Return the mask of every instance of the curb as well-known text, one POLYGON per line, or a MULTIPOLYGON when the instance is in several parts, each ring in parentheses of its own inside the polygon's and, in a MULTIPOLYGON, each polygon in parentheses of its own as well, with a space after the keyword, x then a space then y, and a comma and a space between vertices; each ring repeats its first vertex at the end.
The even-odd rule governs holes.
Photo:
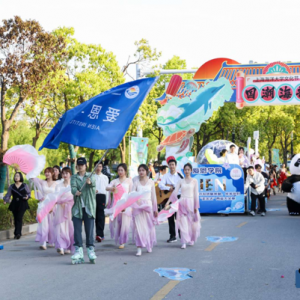
MULTIPOLYGON (((38 223, 33 223, 35 224, 24 225, 22 228, 22 235, 25 235, 36 232, 37 230, 38 223)), ((14 228, 11 229, 2 231, 0 231, 0 241, 4 241, 8 239, 13 239, 14 237, 14 228)))
MULTIPOLYGON (((28 234, 33 233, 37 231, 38 223, 33 223, 35 224, 24 225, 22 228, 22 234, 23 236, 28 234)), ((8 239, 13 239, 14 237, 14 228, 12 228, 12 229, 0 231, 0 241, 4 241, 8 239)), ((105 224, 109 224, 109 219, 107 216, 105 219, 105 224)))

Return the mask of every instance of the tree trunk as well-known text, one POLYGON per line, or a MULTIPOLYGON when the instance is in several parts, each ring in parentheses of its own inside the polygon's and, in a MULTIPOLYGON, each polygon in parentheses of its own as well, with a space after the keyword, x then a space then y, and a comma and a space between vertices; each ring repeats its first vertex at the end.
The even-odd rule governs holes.
POLYGON ((72 174, 76 174, 75 162, 76 158, 76 153, 73 145, 69 144, 68 146, 70 155, 70 161, 72 174))
POLYGON ((92 171, 93 167, 93 163, 95 151, 92 151, 89 156, 89 169, 88 169, 90 173, 92 171))
POLYGON ((269 149, 269 165, 273 164, 272 163, 272 149, 269 149))
MULTIPOLYGON (((35 149, 36 147, 36 145, 40 135, 41 131, 41 130, 36 129, 36 134, 34 138, 33 136, 33 141, 32 145, 35 149)), ((36 124, 36 126, 37 128, 39 124, 36 124)))
POLYGON ((5 164, 1 163, 0 164, 0 199, 3 199, 4 187, 5 187, 6 175, 7 169, 5 164))
POLYGON ((7 151, 9 135, 9 130, 8 121, 3 119, 2 124, 1 144, 0 169, 0 199, 3 199, 3 195, 5 186, 6 179, 7 169, 5 164, 3 164, 3 157, 6 151, 7 151))
POLYGON ((124 136, 121 144, 119 144, 120 153, 121 157, 121 162, 124 163, 126 162, 126 143, 125 136, 124 136))
MULTIPOLYGON (((1 140, 1 144, 2 156, 3 154, 4 155, 7 150, 8 146, 9 132, 10 125, 8 120, 4 120, 2 123, 2 129, 1 140)), ((2 161, 3 157, 3 156, 1 158, 2 161)))
POLYGON ((9 172, 9 168, 7 164, 6 166, 7 170, 7 176, 6 174, 7 179, 6 177, 7 181, 7 185, 9 188, 10 184, 10 179, 9 174, 10 176, 9 172))

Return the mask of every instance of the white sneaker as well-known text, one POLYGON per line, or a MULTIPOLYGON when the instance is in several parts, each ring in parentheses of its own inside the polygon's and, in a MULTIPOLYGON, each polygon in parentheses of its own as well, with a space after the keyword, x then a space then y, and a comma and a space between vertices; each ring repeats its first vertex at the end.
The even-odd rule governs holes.
POLYGON ((255 212, 254 211, 250 211, 250 215, 255 216, 255 212))
POLYGON ((59 255, 64 255, 64 249, 62 248, 58 248, 57 251, 57 253, 61 254, 59 255))
POLYGON ((262 211, 261 216, 265 216, 265 212, 263 212, 262 211))
POLYGON ((137 248, 137 251, 136 256, 141 256, 142 254, 142 249, 141 248, 137 248))
POLYGON ((194 241, 192 241, 188 243, 189 246, 193 246, 194 245, 194 241))
POLYGON ((182 244, 181 249, 186 249, 186 244, 182 244))
POLYGON ((41 244, 39 248, 42 250, 46 250, 47 249, 47 245, 45 241, 42 245, 41 244))

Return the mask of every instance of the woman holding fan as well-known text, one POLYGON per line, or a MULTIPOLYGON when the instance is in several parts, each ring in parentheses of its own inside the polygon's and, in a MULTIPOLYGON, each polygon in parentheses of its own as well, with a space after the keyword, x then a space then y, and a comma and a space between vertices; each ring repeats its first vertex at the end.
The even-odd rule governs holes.
POLYGON ((55 192, 60 194, 56 203, 56 208, 54 218, 54 236, 55 246, 59 254, 64 255, 64 253, 70 253, 73 247, 74 239, 74 229, 72 219, 72 212, 71 212, 74 201, 70 186, 70 179, 72 175, 71 169, 67 167, 62 169, 62 176, 63 180, 57 184, 55 188, 55 192))
MULTIPOLYGON (((132 208, 128 208, 121 213, 112 221, 111 220, 109 225, 111 233, 111 237, 115 239, 117 245, 119 243, 119 249, 124 249, 125 245, 128 241, 129 233, 131 225, 132 213, 132 208)), ((118 165, 117 170, 119 178, 113 180, 106 189, 108 191, 113 193, 117 193, 118 186, 122 186, 126 193, 130 193, 132 190, 132 186, 133 184, 131 179, 127 177, 127 165, 123 163, 118 165)), ((116 205, 117 200, 111 197, 109 192, 109 196, 107 208, 111 208, 116 205)))
POLYGON ((179 201, 177 216, 177 220, 176 225, 180 231, 181 239, 182 249, 186 249, 186 244, 193 246, 197 239, 200 235, 200 230, 201 226, 200 222, 199 205, 198 184, 197 180, 191 177, 192 167, 191 163, 186 163, 184 167, 185 178, 180 180, 177 184, 175 189, 167 203, 166 208, 168 207, 169 202, 173 202, 178 201, 177 196, 179 190, 181 189, 181 198, 179 201))
MULTIPOLYGON (((36 237, 36 241, 40 243, 40 250, 47 250, 47 241, 50 247, 54 247, 54 231, 53 212, 50 212, 47 217, 44 218, 42 222, 38 224, 37 234, 36 237)), ((46 179, 44 180, 37 178, 32 178, 34 186, 36 199, 43 201, 46 197, 47 194, 54 193, 57 184, 54 180, 54 171, 52 167, 47 167, 44 172, 46 179)))
POLYGON ((146 164, 142 164, 138 167, 139 179, 134 182, 133 191, 141 192, 145 192, 144 196, 132 205, 132 211, 134 228, 135 240, 137 248, 136 256, 141 256, 142 252, 142 248, 146 248, 149 253, 151 253, 153 247, 156 243, 155 220, 158 214, 157 209, 157 202, 154 183, 151 179, 148 178, 148 168, 146 164))

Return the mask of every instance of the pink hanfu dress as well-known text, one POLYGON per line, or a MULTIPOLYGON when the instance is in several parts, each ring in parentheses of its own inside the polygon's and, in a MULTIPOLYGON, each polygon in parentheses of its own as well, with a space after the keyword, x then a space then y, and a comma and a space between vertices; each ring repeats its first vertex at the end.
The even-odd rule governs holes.
POLYGON ((147 183, 144 185, 141 184, 139 180, 135 181, 133 188, 133 191, 141 192, 146 191, 145 195, 135 203, 132 206, 133 224, 134 230, 134 234, 135 242, 137 247, 146 248, 150 252, 154 246, 157 242, 156 237, 154 212, 157 212, 157 202, 154 183, 151 179, 148 179, 147 183))
MULTIPOLYGON (((113 221, 110 220, 109 226, 111 234, 111 238, 115 240, 116 244, 122 245, 127 243, 129 238, 129 234, 131 226, 132 220, 132 211, 131 207, 129 207, 125 210, 126 211, 119 214, 118 215, 113 221)), ((116 187, 120 184, 122 185, 126 193, 131 193, 133 184, 131 179, 127 178, 126 180, 121 183, 119 179, 115 179, 110 183, 108 187, 116 187)), ((108 202, 107 208, 112 208, 116 203, 114 199, 111 199, 111 193, 109 193, 108 202)))
POLYGON ((181 197, 179 201, 176 223, 177 230, 180 230, 181 239, 181 243, 184 244, 196 242, 198 237, 200 236, 201 222, 200 224, 201 217, 199 211, 199 204, 198 183, 196 179, 191 179, 188 181, 185 179, 181 179, 177 184, 172 196, 176 196, 171 199, 175 198, 177 200, 177 195, 180 188, 181 190, 181 197), (195 208, 198 212, 194 213, 195 208))

